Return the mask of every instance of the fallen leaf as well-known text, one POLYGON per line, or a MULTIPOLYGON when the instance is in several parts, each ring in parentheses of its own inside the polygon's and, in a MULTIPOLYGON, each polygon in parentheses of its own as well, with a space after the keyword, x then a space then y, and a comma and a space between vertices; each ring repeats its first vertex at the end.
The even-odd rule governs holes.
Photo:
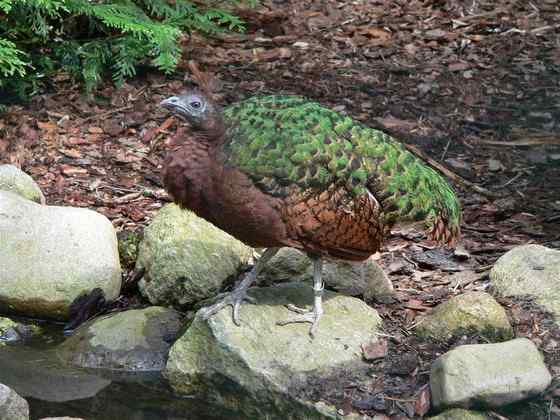
POLYGON ((380 339, 361 345, 362 353, 365 360, 370 361, 378 359, 383 358, 387 355, 388 351, 388 345, 387 340, 383 339, 380 339))

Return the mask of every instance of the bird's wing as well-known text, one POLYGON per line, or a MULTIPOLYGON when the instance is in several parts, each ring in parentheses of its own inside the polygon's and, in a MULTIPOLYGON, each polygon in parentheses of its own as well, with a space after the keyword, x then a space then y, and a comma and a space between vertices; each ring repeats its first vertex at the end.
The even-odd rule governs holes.
POLYGON ((459 234, 460 210, 456 195, 442 176, 404 148, 404 146, 387 134, 364 125, 347 116, 300 97, 288 96, 269 96, 253 98, 231 105, 223 111, 228 127, 228 141, 225 146, 226 164, 236 167, 245 173, 266 193, 282 196, 297 186, 302 191, 310 189, 326 191, 331 185, 344 186, 352 196, 358 197, 371 192, 381 204, 383 223, 387 225, 409 221, 424 221, 434 239, 452 243, 459 234))

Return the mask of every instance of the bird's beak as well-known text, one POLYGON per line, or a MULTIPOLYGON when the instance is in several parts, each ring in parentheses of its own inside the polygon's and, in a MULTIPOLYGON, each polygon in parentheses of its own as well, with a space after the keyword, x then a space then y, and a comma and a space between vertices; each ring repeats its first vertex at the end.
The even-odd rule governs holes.
POLYGON ((164 108, 169 109, 171 110, 176 108, 178 103, 180 102, 179 98, 177 96, 173 96, 168 98, 161 101, 159 105, 164 108))

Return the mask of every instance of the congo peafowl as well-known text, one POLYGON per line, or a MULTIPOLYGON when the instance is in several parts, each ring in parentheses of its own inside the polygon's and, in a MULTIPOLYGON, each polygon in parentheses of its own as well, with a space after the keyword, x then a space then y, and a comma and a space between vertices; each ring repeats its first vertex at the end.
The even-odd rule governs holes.
POLYGON ((459 237, 461 212, 457 197, 446 181, 438 174, 387 134, 368 127, 348 117, 302 97, 292 96, 273 96, 255 97, 228 106, 221 110, 210 94, 202 90, 191 90, 161 101, 161 105, 188 123, 189 129, 178 133, 164 164, 164 183, 174 201, 251 246, 267 248, 257 263, 236 289, 219 302, 200 311, 205 319, 227 305, 233 305, 233 321, 239 325, 239 307, 243 300, 251 300, 246 292, 266 262, 284 245, 305 251, 314 262, 314 302, 312 312, 291 305, 287 307, 296 314, 278 325, 307 322, 312 324, 309 333, 313 336, 322 313, 322 258, 326 256, 353 261, 364 260, 380 249, 382 242, 394 224, 406 222, 424 222, 430 238, 452 246, 459 237))

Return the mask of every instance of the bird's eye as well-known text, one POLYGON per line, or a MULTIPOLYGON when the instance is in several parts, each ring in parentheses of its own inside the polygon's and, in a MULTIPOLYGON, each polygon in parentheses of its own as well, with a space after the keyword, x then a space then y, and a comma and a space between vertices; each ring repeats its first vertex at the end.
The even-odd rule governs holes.
POLYGON ((192 101, 190 104, 191 107, 195 109, 200 109, 202 105, 201 102, 197 101, 192 101))

